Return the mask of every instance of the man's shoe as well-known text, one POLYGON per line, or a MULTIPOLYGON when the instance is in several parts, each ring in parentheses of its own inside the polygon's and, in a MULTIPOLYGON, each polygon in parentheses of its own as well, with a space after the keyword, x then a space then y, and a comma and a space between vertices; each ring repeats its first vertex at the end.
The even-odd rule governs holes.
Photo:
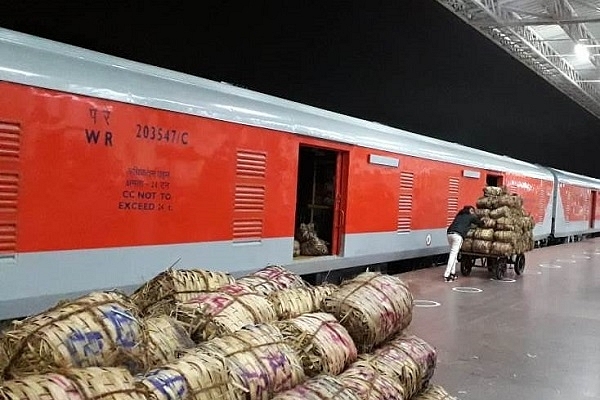
POLYGON ((447 277, 444 277, 444 282, 452 282, 453 280, 452 275, 451 275, 447 277))
POLYGON ((448 277, 452 280, 450 281, 456 281, 458 280, 458 276, 456 274, 452 274, 448 277))

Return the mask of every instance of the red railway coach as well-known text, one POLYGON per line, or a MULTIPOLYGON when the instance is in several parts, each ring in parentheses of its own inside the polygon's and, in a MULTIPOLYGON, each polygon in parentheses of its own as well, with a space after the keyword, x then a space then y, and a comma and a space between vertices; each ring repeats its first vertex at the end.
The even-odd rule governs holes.
POLYGON ((580 175, 565 171, 549 168, 555 177, 555 190, 553 203, 554 209, 553 213, 554 217, 552 233, 553 238, 563 241, 578 240, 585 235, 600 232, 600 201, 599 197, 600 189, 600 179, 596 179, 580 175))
POLYGON ((535 217, 535 240, 547 238, 551 232, 554 177, 547 168, 227 85, 0 29, 0 263, 0 319, 34 313, 60 299, 104 288, 133 289, 169 266, 225 270, 237 276, 273 263, 303 274, 447 253, 446 227, 463 204, 474 204, 485 185, 505 185, 525 199, 525 208, 535 217), (293 257, 294 235, 301 222, 315 222, 319 236, 328 243, 328 255, 317 257, 293 257))

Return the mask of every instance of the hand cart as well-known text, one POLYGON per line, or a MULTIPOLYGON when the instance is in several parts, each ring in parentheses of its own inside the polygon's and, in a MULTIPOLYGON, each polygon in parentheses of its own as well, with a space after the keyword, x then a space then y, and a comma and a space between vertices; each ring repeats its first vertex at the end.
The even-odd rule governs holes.
POLYGON ((484 253, 464 252, 459 252, 459 256, 461 267, 461 274, 464 276, 470 276, 473 266, 487 267, 488 271, 492 272, 494 277, 498 280, 502 280, 505 276, 508 265, 513 265, 516 274, 521 275, 525 267, 525 255, 522 253, 508 255, 482 254, 484 253))

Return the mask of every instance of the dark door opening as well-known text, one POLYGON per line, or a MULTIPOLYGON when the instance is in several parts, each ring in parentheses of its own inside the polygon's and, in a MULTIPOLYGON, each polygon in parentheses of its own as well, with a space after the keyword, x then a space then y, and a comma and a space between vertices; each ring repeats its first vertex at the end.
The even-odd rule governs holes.
POLYGON ((489 174, 487 175, 486 176, 486 185, 489 186, 501 187, 503 183, 503 177, 499 175, 495 175, 489 174))
POLYGON ((339 254, 341 233, 342 229, 339 215, 343 214, 342 207, 346 205, 339 200, 344 196, 340 195, 345 189, 340 185, 343 166, 341 153, 337 151, 313 147, 301 146, 299 152, 299 160, 295 225, 296 238, 294 256, 313 256, 339 254))
POLYGON ((589 228, 593 229, 594 227, 596 216, 596 208, 599 200, 598 199, 598 195, 600 192, 594 191, 592 191, 591 208, 590 223, 589 228))

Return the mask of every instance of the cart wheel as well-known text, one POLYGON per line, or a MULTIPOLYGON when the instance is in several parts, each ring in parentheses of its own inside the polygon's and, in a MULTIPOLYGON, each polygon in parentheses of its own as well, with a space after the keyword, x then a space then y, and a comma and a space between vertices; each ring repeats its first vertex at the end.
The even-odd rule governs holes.
POLYGON ((473 264, 474 266, 474 261, 473 257, 472 257, 464 255, 462 256, 461 265, 461 274, 464 276, 469 276, 472 270, 473 264))
POLYGON ((496 262, 495 264, 495 268, 494 273, 495 273, 495 277, 497 280, 501 280, 504 278, 507 268, 507 261, 505 257, 499 257, 496 262))
POLYGON ((524 270, 525 266, 525 258, 524 254, 517 254, 514 266, 514 270, 517 275, 521 275, 524 270))

